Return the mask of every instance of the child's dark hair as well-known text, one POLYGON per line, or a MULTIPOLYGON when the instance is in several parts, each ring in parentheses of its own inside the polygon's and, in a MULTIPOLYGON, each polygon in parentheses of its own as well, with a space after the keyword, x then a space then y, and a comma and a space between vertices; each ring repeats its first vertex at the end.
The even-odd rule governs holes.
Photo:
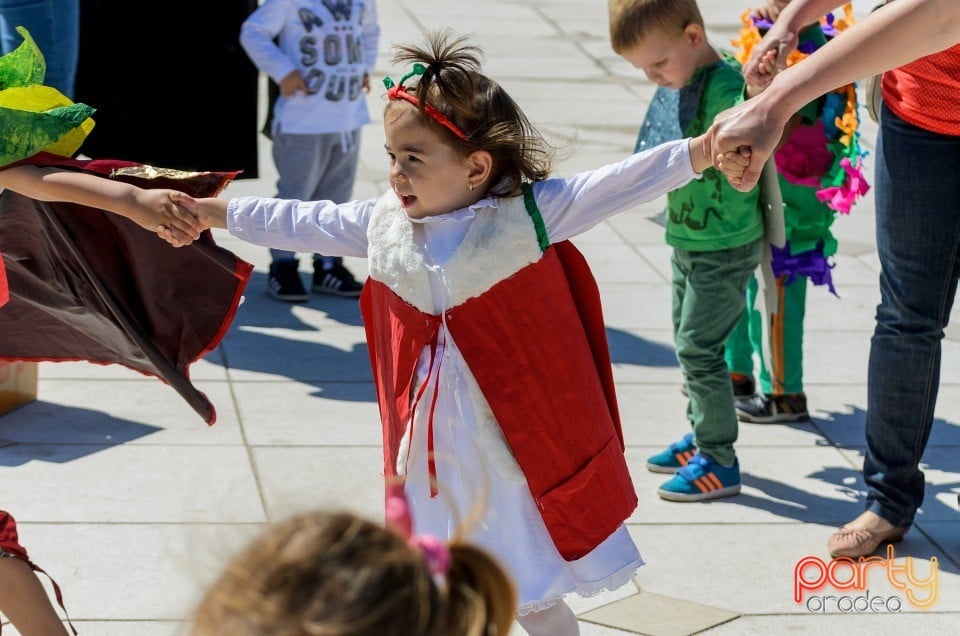
POLYGON ((660 33, 670 36, 680 35, 688 25, 693 24, 705 28, 702 16, 695 0, 609 0, 608 7, 611 45, 615 53, 620 54, 636 45, 643 37, 651 33, 660 33))
MULTIPOLYGON (((426 69, 416 85, 410 88, 420 102, 420 115, 426 124, 432 126, 453 143, 460 144, 465 152, 478 149, 488 151, 493 159, 492 183, 496 186, 500 180, 506 178, 506 189, 493 192, 504 197, 519 194, 522 181, 539 181, 548 177, 551 170, 554 149, 529 121, 519 107, 499 84, 480 72, 481 49, 468 43, 468 37, 455 35, 450 29, 428 32, 424 48, 412 45, 395 45, 394 63, 422 63, 426 69), (423 112, 425 102, 448 118, 465 134, 466 140, 460 139, 423 112)), ((395 103, 392 99, 385 108, 388 113, 395 103)))
POLYGON ((445 574, 433 576, 423 553, 391 529, 351 514, 314 512, 295 517, 260 535, 235 557, 206 594, 199 607, 192 634, 198 636, 312 636, 323 634, 342 636, 507 636, 518 602, 514 586, 502 569, 485 551, 457 542, 450 543, 450 565, 445 574))

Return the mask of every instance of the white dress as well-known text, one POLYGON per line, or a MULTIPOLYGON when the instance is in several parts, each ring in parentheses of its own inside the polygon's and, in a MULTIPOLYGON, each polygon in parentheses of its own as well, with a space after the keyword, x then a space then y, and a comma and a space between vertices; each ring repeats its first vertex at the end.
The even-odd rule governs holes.
MULTIPOLYGON (((445 328, 441 327, 436 358, 431 367, 429 348, 420 355, 414 392, 428 382, 415 413, 412 439, 405 438, 398 457, 398 474, 403 474, 417 534, 432 534, 446 539, 460 533, 497 556, 518 584, 521 614, 544 609, 571 592, 586 596, 626 584, 643 561, 624 524, 595 549, 577 561, 567 562, 558 554, 524 479, 463 358, 445 328), (433 410, 434 449, 439 496, 431 498, 427 465, 427 422, 435 388, 439 390, 433 410)), ((551 179, 533 184, 533 192, 552 243, 572 238, 617 212, 656 198, 696 177, 690 164, 686 140, 665 144, 611 165, 566 179, 551 179)), ((350 256, 367 256, 367 232, 377 200, 336 205, 330 202, 304 202, 249 198, 232 199, 228 207, 228 228, 233 235, 256 244, 288 250, 350 256)), ((464 209, 412 222, 413 240, 428 270, 432 313, 442 316, 451 303, 448 265, 471 225, 484 215, 497 214, 498 200, 490 197, 464 209)))

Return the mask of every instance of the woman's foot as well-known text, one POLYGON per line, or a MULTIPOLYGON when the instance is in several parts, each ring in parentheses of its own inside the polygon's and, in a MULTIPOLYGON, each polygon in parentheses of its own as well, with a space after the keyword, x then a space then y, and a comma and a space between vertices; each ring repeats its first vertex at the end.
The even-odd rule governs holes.
POLYGON ((856 558, 872 555, 882 544, 899 542, 910 527, 899 527, 895 526, 874 512, 866 511, 857 518, 834 532, 828 541, 828 550, 831 557, 843 557, 856 558))

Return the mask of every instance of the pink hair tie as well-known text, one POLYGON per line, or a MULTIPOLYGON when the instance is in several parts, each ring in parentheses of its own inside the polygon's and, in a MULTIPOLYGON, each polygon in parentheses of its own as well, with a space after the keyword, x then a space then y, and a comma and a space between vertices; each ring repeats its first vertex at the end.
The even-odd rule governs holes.
POLYGON ((385 504, 386 527, 395 532, 407 541, 408 545, 417 549, 423 554, 429 570, 434 575, 446 574, 450 567, 452 558, 448 544, 433 535, 412 536, 412 519, 407 501, 403 494, 390 494, 387 498, 385 504))
POLYGON ((452 558, 450 550, 446 543, 434 536, 430 535, 412 537, 409 541, 410 545, 420 550, 424 556, 431 574, 438 575, 446 574, 449 570, 451 564, 452 558))

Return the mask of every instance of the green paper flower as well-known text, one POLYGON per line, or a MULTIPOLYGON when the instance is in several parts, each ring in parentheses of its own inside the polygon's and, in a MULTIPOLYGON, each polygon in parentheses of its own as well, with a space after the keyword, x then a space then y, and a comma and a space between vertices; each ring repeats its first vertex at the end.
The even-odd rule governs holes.
POLYGON ((95 109, 83 104, 76 104, 54 88, 42 85, 46 68, 43 55, 26 29, 17 27, 24 40, 18 48, 8 54, 0 57, 0 145, 0 168, 43 151, 72 157, 92 129, 95 122, 90 118, 95 109))
POLYGON ((46 65, 44 57, 33 39, 24 27, 19 26, 15 29, 25 40, 14 50, 0 58, 0 90, 15 87, 23 87, 43 83, 45 77, 46 65))

